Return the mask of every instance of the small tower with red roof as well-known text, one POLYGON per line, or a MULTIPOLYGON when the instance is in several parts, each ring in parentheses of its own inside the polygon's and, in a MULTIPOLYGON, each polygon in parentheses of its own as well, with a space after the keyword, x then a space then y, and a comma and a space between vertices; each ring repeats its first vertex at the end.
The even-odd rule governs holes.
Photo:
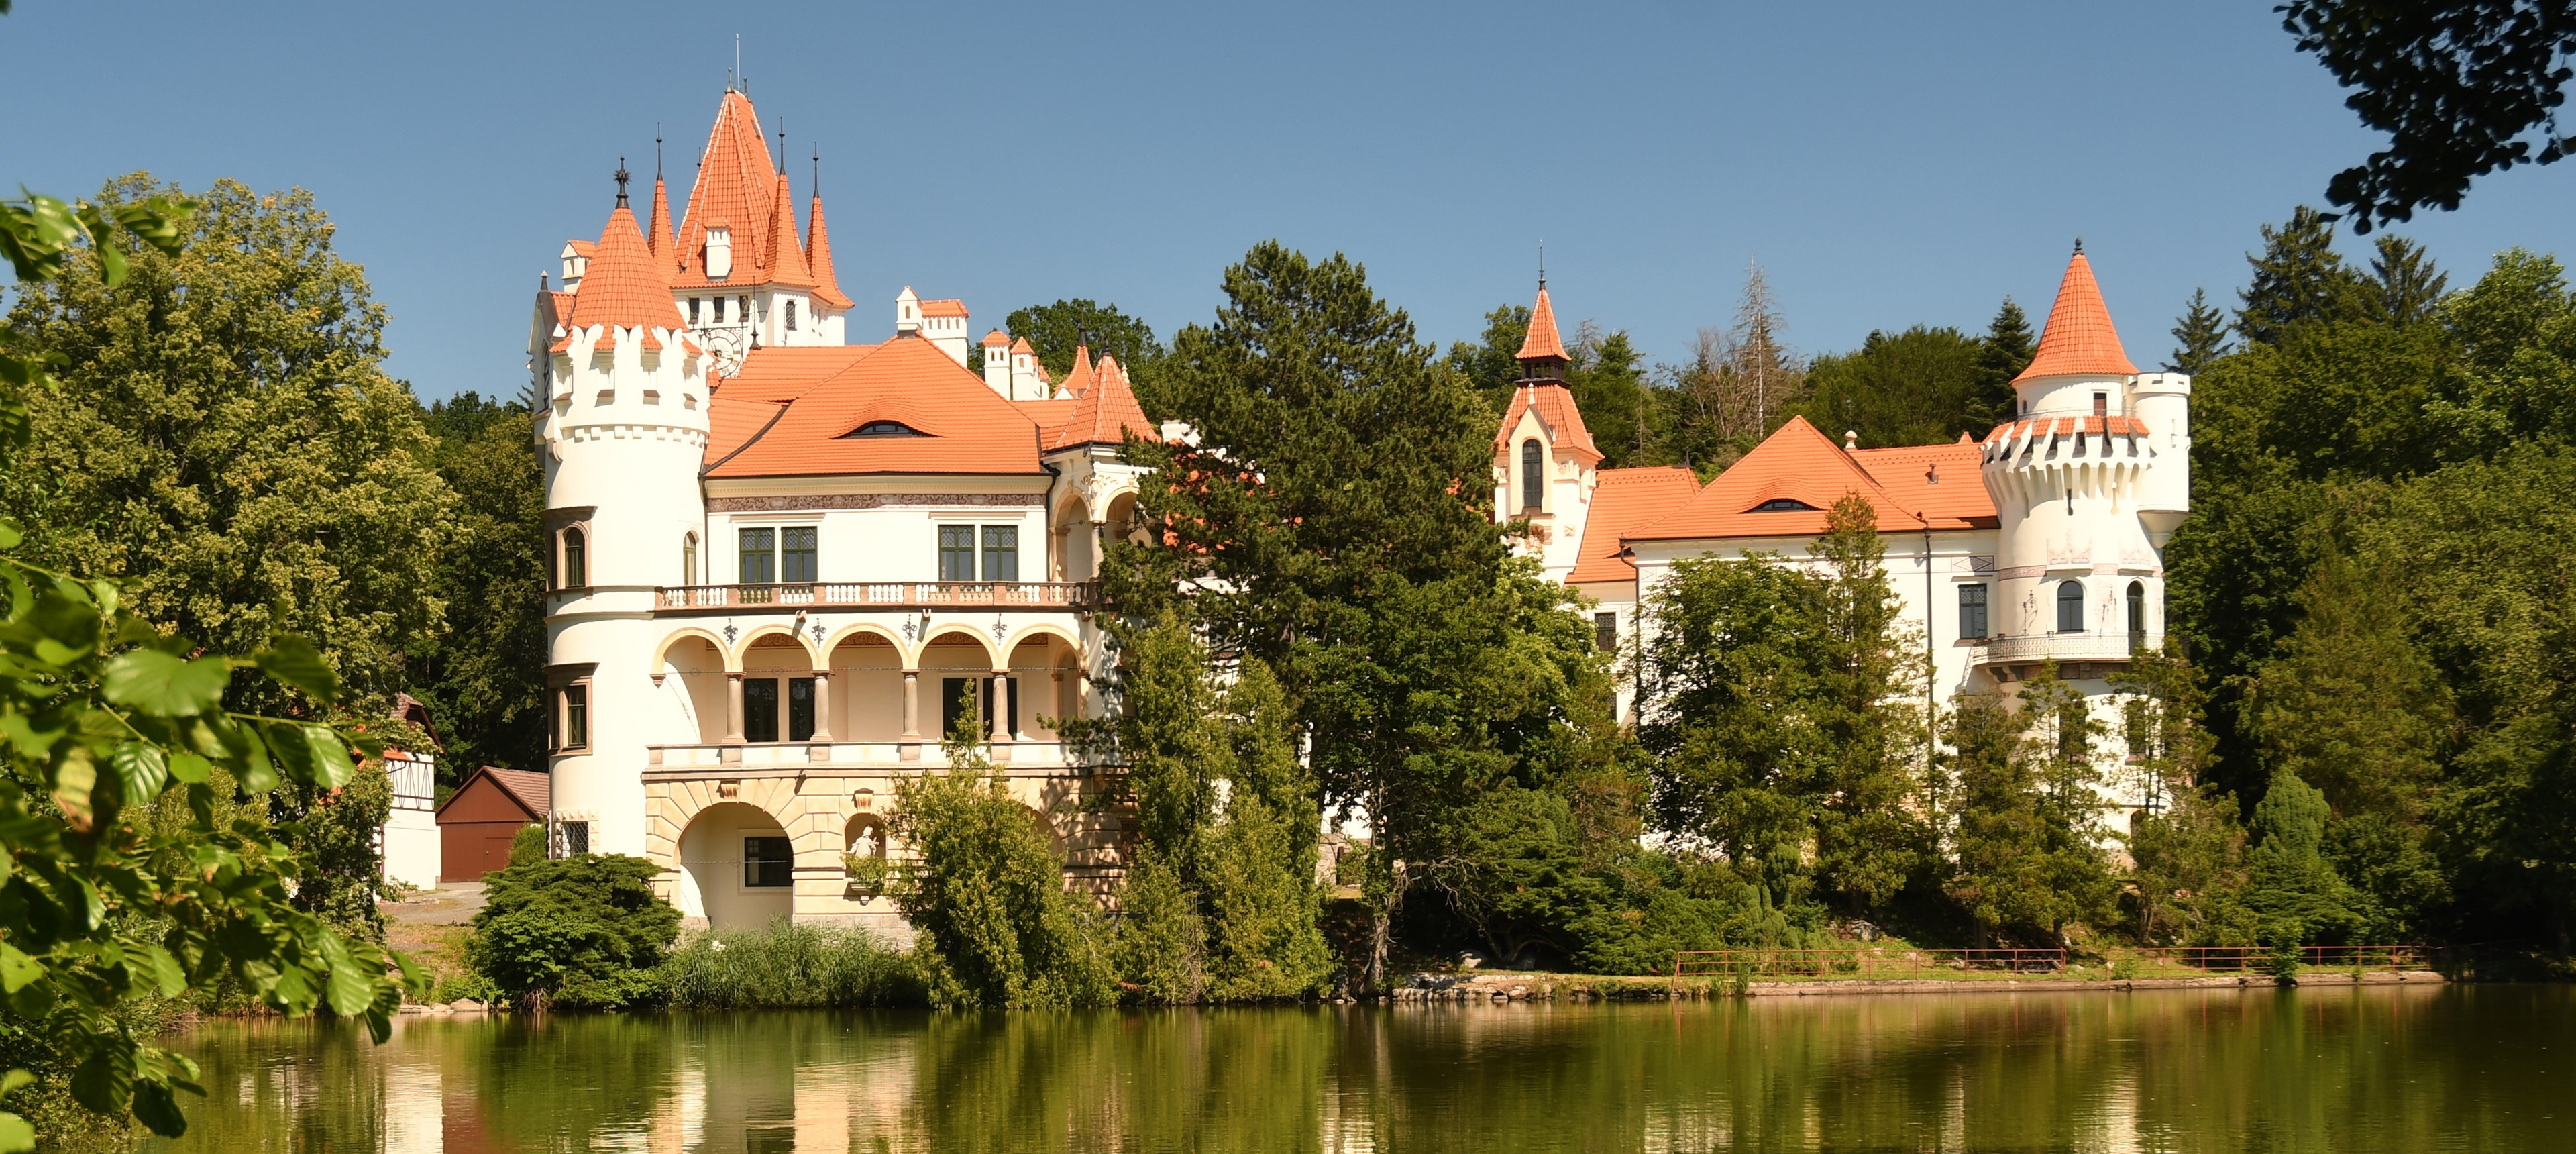
POLYGON ((1602 455, 1592 441, 1564 376, 1571 362, 1562 343, 1545 280, 1542 275, 1523 345, 1517 355, 1523 374, 1496 434, 1494 515, 1499 522, 1526 521, 1528 528, 1516 548, 1539 559, 1550 578, 1563 581, 1577 562, 1602 455))

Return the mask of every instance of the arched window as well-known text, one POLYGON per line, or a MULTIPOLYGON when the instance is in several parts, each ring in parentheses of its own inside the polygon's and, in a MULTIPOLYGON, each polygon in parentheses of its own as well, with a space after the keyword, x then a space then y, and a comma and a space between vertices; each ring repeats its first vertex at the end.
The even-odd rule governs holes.
POLYGON ((1526 510, 1535 511, 1542 508, 1545 479, 1542 471, 1543 463, 1543 450, 1539 441, 1534 438, 1524 441, 1521 447, 1522 503, 1526 510))
POLYGON ((2082 632, 2083 626, 2085 590, 2080 580, 2070 579, 2059 583, 2057 595, 2057 631, 2067 633, 2082 632))
POLYGON ((580 528, 565 528, 561 536, 561 588, 581 588, 587 586, 586 539, 580 528))
POLYGON ((2128 587, 2126 594, 2127 624, 2133 651, 2144 647, 2147 633, 2145 591, 2142 583, 2133 581, 2128 587))
POLYGON ((698 584, 698 541, 694 533, 684 534, 681 553, 682 571, 679 583, 684 586, 698 584))

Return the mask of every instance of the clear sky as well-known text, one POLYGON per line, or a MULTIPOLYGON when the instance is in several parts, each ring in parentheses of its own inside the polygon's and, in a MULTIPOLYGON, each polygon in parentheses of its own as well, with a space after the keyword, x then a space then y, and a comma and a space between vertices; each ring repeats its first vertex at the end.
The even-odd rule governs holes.
MULTIPOLYGON (((2133 360, 2161 360, 2173 318, 2195 285, 2231 302, 2257 234, 2373 146, 2313 58, 2295 54, 2266 2, 1443 5, 1326 2, 1102 6, 934 4, 143 4, 110 0, 20 0, 0 28, 9 78, 0 186, 79 194, 138 166, 196 187, 220 177, 314 190, 391 313, 392 369, 426 397, 521 390, 529 296, 566 237, 597 237, 619 159, 649 176, 658 121, 677 198, 684 196, 741 34, 742 64, 765 122, 784 115, 801 206, 818 142, 841 283, 858 302, 852 338, 889 332, 898 289, 966 299, 979 332, 1019 305, 1081 295, 1118 304, 1166 333, 1211 314, 1221 268, 1263 237, 1364 260, 1378 288, 1439 342, 1475 336, 1493 305, 1529 298, 1541 239, 1561 318, 1627 329, 1652 361, 1680 360, 1698 328, 1729 321, 1749 259, 1761 262, 1785 307, 1791 343, 1808 353, 1853 347, 1871 330, 1925 323, 1981 328, 2008 292, 2043 316, 2073 237, 2083 237, 2133 360)), ((2462 284, 2507 245, 2574 253, 2576 162, 2488 177, 2460 210, 2410 227, 2462 284)))

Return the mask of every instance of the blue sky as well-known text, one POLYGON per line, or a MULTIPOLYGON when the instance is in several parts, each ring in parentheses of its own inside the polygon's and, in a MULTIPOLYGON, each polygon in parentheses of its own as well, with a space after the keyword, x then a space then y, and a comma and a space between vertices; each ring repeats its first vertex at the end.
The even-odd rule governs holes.
MULTIPOLYGON (((1698 328, 1729 321, 1750 259, 1765 267, 1802 352, 1848 349, 1873 329, 1928 323, 1980 328, 2007 292, 2043 315, 2072 239, 2083 236, 2133 360, 2164 357, 2173 317, 2195 285, 2231 300, 2260 223, 2277 220, 2372 146, 2322 69, 2293 51, 2266 3, 1398 5, 619 4, 206 5, 22 0, 0 26, 12 110, 0 143, 0 185, 76 194, 137 166, 196 187, 218 177, 314 190, 392 314, 392 367, 425 397, 520 390, 528 297, 565 237, 598 235, 619 158, 649 174, 657 121, 682 196, 740 36, 752 96, 801 159, 819 141, 841 283, 859 302, 852 336, 886 331, 898 288, 966 298, 979 331, 1022 304, 1086 295, 1143 315, 1163 334, 1211 314, 1221 268, 1261 238, 1355 256, 1431 340, 1471 338, 1490 307, 1527 299, 1542 238, 1561 317, 1627 329, 1652 361, 1680 360, 1698 328)), ((2458 211, 2408 227, 2462 283, 2507 245, 2568 252, 2576 163, 2490 176, 2458 211)), ((802 203, 810 165, 792 164, 802 203)))

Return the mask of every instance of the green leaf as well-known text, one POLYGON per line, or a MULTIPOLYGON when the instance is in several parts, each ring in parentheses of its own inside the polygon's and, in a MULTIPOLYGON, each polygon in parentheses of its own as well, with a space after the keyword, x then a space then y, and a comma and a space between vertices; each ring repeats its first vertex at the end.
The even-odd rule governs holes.
POLYGON ((143 951, 151 974, 162 996, 174 998, 185 992, 187 985, 184 969, 174 955, 158 944, 145 946, 143 951))
POLYGON ((179 1109, 169 1086, 163 1082, 147 1080, 136 1083, 133 1088, 132 1111, 135 1117, 156 1133, 166 1137, 176 1138, 184 1134, 187 1128, 185 1118, 179 1109))
POLYGON ((118 745, 111 753, 110 762, 115 770, 125 804, 142 804, 157 797, 169 780, 170 772, 161 750, 144 742, 128 741, 118 745))
POLYGON ((188 716, 217 707, 229 682, 232 662, 219 656, 187 661, 156 650, 136 649, 121 654, 108 665, 101 687, 109 700, 156 716, 188 716))
POLYGON ((242 748, 242 762, 238 775, 238 785, 245 794, 256 796, 274 789, 279 781, 279 775, 264 734, 258 725, 243 723, 231 726, 231 732, 242 748))
POLYGON ((0 991, 13 994, 31 982, 44 976, 44 965, 11 944, 0 943, 0 991))
POLYGON ((303 638, 292 635, 281 635, 272 639, 268 648, 252 657, 254 664, 273 678, 299 689, 320 702, 329 703, 337 700, 341 688, 336 674, 315 647, 303 638))
POLYGON ((128 263, 124 255, 114 243, 115 226, 94 206, 84 204, 77 215, 90 237, 93 250, 100 262, 103 283, 110 288, 120 285, 127 275, 128 263))
POLYGON ((343 1016, 354 1017, 364 1014, 375 999, 374 975, 343 954, 331 960, 326 989, 326 1000, 334 1012, 343 1016))
POLYGON ((26 1119, 16 1113, 0 1112, 0 1154, 20 1154, 34 1149, 35 1138, 32 1126, 26 1119))
POLYGON ((24 535, 23 528, 13 519, 0 516, 0 549, 13 549, 22 542, 24 535))
POLYGON ((315 724, 300 725, 305 742, 312 752, 315 768, 313 783, 324 788, 340 788, 355 776, 356 768, 347 744, 336 731, 327 726, 315 724))
POLYGON ((71 1078, 70 1089, 76 1101, 94 1112, 105 1114, 120 1114, 125 1111, 132 1096, 134 1046, 129 1040, 111 1035, 95 1040, 95 1049, 77 1066, 71 1078))
POLYGON ((35 1083, 37 1079, 33 1073, 24 1069, 12 1069, 0 1076, 0 1098, 4 1098, 8 1095, 35 1083))
POLYGON ((198 784, 210 780, 211 764, 206 758, 193 753, 181 752, 170 755, 167 768, 171 777, 183 783, 198 784))

